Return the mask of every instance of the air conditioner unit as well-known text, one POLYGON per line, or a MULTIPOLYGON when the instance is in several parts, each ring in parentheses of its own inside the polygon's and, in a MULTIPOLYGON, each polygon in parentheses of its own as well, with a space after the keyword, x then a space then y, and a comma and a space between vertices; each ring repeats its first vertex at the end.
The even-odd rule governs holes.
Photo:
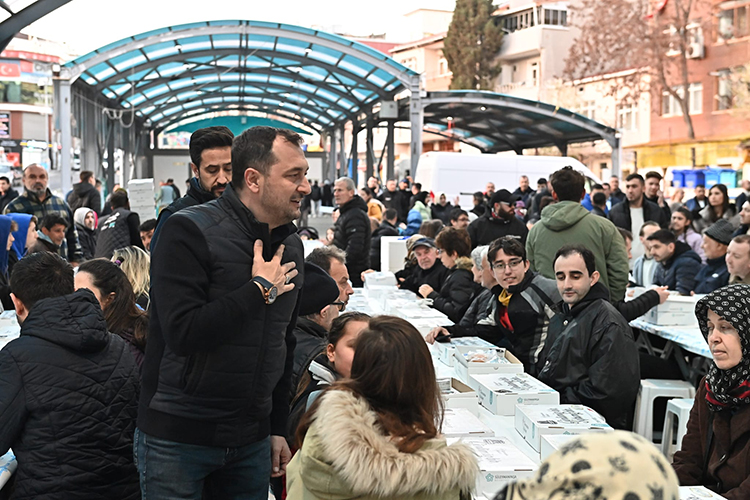
POLYGON ((704 56, 704 45, 699 42, 695 42, 688 44, 687 48, 686 59, 702 59, 704 56))

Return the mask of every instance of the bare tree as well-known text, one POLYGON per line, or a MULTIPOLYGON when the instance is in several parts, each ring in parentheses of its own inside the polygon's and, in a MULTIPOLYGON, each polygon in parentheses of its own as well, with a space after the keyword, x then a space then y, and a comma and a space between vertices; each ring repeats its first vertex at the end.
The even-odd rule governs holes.
POLYGON ((704 28, 708 28, 711 19, 699 19, 696 13, 707 12, 706 0, 663 0, 655 2, 647 0, 580 0, 580 7, 577 12, 575 24, 581 31, 580 37, 574 44, 566 60, 564 78, 570 82, 590 77, 617 74, 611 81, 611 95, 625 101, 636 101, 642 92, 651 91, 653 97, 660 98, 665 92, 672 97, 679 107, 686 125, 689 139, 695 139, 690 107, 688 59, 702 57, 704 28))

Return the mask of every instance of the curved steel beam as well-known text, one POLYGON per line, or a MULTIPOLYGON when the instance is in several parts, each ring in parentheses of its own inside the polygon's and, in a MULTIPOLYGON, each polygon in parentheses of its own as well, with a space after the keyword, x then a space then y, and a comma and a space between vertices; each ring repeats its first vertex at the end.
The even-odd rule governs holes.
POLYGON ((16 13, 12 13, 10 9, 6 9, 13 15, 0 23, 0 51, 4 50, 15 35, 24 28, 55 10, 71 1, 72 0, 37 0, 27 7, 16 13))
MULTIPOLYGON (((339 74, 356 82, 363 87, 378 94, 382 98, 386 98, 389 94, 380 87, 355 74, 348 72, 337 66, 303 57, 271 51, 253 51, 253 56, 280 57, 324 69, 331 74, 339 74)), ((143 63, 128 69, 138 72, 148 69, 154 69, 161 65, 174 62, 189 63, 191 58, 211 56, 237 56, 237 49, 217 49, 192 52, 188 54, 177 54, 143 63)), ((101 92, 106 88, 118 84, 133 84, 125 80, 120 82, 123 78, 124 73, 118 73, 98 83, 94 87, 96 91, 101 92)), ((216 68, 216 73, 232 69, 201 62, 197 64, 216 68)), ((311 80, 310 83, 327 89, 333 85, 324 82, 311 80)), ((289 70, 282 72, 284 76, 299 75, 295 72, 289 70)), ((282 66, 275 66, 279 68, 285 68, 282 66)), ((397 93, 394 89, 391 93, 397 93)), ((214 59, 222 59, 220 57, 214 59)))
MULTIPOLYGON (((176 119, 172 120, 165 124, 160 124, 159 128, 155 128, 154 131, 157 134, 164 132, 170 132, 166 129, 174 125, 183 121, 187 124, 194 122, 199 118, 214 112, 216 110, 206 109, 199 113, 193 114, 188 117, 176 119)), ((320 133, 322 129, 311 123, 307 123, 295 118, 286 115, 264 110, 264 111, 268 117, 282 118, 286 120, 292 121, 295 126, 300 126, 303 128, 309 128, 316 132, 320 133)))
MULTIPOLYGON (((385 55, 381 59, 358 49, 353 42, 344 39, 340 42, 317 36, 315 32, 311 34, 298 31, 288 30, 280 27, 274 28, 255 26, 246 22, 238 25, 208 25, 204 27, 180 29, 166 33, 161 33, 130 41, 89 58, 82 62, 71 67, 71 78, 73 82, 87 69, 106 61, 132 51, 142 49, 156 43, 163 43, 169 41, 177 41, 183 38, 195 36, 234 34, 245 36, 250 35, 257 35, 275 37, 277 43, 279 38, 296 40, 338 51, 345 55, 352 56, 388 73, 401 82, 408 89, 413 72, 404 66, 404 71, 399 71, 395 65, 388 63, 385 55)), ((285 57, 293 54, 282 53, 285 57)))

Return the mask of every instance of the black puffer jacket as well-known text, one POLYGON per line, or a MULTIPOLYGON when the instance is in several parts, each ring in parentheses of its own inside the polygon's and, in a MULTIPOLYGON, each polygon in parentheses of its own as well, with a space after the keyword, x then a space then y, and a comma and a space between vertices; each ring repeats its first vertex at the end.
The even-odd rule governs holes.
MULTIPOLYGON (((632 228, 632 223, 629 202, 626 200, 613 206, 609 213, 609 218, 616 226, 628 231, 632 231, 639 228, 632 228)), ((658 205, 648 200, 644 195, 642 203, 644 222, 651 221, 657 222, 661 228, 666 229, 670 222, 665 213, 658 205)))
POLYGON ((675 242, 675 250, 673 255, 667 262, 659 263, 655 272, 654 283, 661 286, 667 286, 669 290, 676 290, 682 295, 689 295, 695 288, 695 278, 701 267, 701 259, 695 251, 693 251, 689 245, 681 241, 675 242))
POLYGON ((493 216, 491 210, 488 209, 486 213, 473 222, 467 227, 472 244, 472 248, 482 245, 487 245, 496 239, 505 236, 514 236, 519 238, 521 244, 525 246, 528 233, 526 225, 514 216, 509 220, 498 218, 493 216))
POLYGON ((414 293, 418 294, 418 290, 421 285, 426 284, 433 288, 436 291, 440 291, 450 273, 450 271, 444 266, 440 260, 436 260, 432 267, 426 270, 416 265, 411 268, 411 272, 404 276, 403 272, 396 273, 397 278, 404 277, 404 281, 399 284, 399 288, 413 291, 414 293))
POLYGON ((96 249, 97 233, 85 226, 75 223, 76 228, 78 232, 79 240, 83 254, 84 259, 88 260, 94 258, 96 249))
POLYGON ((471 270, 472 262, 470 258, 466 257, 460 257, 456 259, 456 264, 449 272, 449 274, 439 291, 434 291, 427 296, 433 300, 433 307, 448 316, 450 320, 457 324, 460 321, 473 299, 481 290, 481 286, 473 281, 473 274, 471 270))
POLYGON ((73 212, 78 208, 85 207, 95 211, 96 215, 100 215, 101 209, 101 196, 97 188, 88 182, 80 182, 73 185, 73 189, 69 194, 66 201, 73 212))
POLYGON ((186 195, 178 199, 160 212, 155 230, 150 245, 150 251, 153 253, 155 249, 159 234, 164 224, 169 217, 175 213, 185 208, 192 206, 203 204, 215 199, 213 192, 204 190, 198 178, 194 177, 190 181, 190 185, 186 195))
POLYGON ((370 252, 370 267, 377 271, 381 271, 381 236, 398 236, 399 234, 398 229, 386 220, 384 220, 376 230, 372 234, 370 252))
POLYGON ((67 296, 41 300, 34 305, 21 328, 21 337, 0 350, 0 449, 4 454, 11 446, 18 460, 13 499, 140 499, 139 479, 131 457, 139 388, 138 370, 125 340, 107 332, 104 318, 94 295, 86 289, 67 296))
POLYGON ((299 317, 295 328, 293 332, 296 340, 296 344, 294 354, 294 367, 293 371, 290 396, 293 398, 297 391, 300 378, 304 372, 306 372, 310 364, 325 348, 327 344, 327 336, 328 332, 321 326, 306 317, 299 317))
POLYGON ((455 207, 448 201, 444 207, 438 203, 433 203, 431 206, 431 215, 433 219, 438 219, 442 221, 444 225, 449 226, 450 224, 450 218, 451 212, 455 207))
POLYGON ((370 267, 371 228, 368 213, 367 203, 359 196, 354 196, 350 201, 339 207, 340 216, 336 222, 333 242, 335 246, 346 252, 346 264, 352 284, 356 286, 362 286, 361 273, 370 267))
POLYGON ((240 200, 230 185, 219 199, 180 211, 168 219, 163 228, 160 244, 152 255, 151 319, 146 358, 143 365, 142 388, 138 419, 139 429, 150 435, 182 443, 221 447, 239 447, 262 440, 270 434, 285 436, 295 344, 292 331, 296 322, 301 285, 304 281, 303 246, 293 223, 280 226, 269 233, 268 225, 259 222, 240 200), (286 246, 281 263, 294 262, 299 273, 292 280, 296 288, 279 296, 273 304, 267 306, 258 285, 251 281, 255 242, 258 238, 263 241, 263 258, 269 262, 282 243, 286 246))
POLYGON ((613 428, 625 429, 639 389, 640 373, 639 357, 631 329, 619 311, 608 302, 609 294, 604 284, 596 283, 585 297, 571 308, 564 303, 560 306, 561 312, 554 316, 549 326, 547 342, 540 363, 539 380, 560 392, 560 402, 564 404, 582 404, 590 407, 602 415, 613 428))

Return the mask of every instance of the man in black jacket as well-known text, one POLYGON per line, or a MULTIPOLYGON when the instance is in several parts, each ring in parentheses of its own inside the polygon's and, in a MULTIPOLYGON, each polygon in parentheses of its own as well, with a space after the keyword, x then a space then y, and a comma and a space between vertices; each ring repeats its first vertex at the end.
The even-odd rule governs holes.
POLYGON ((102 210, 101 201, 101 196, 99 192, 96 188, 96 180, 92 171, 81 171, 79 175, 80 182, 74 185, 66 200, 70 207, 71 211, 75 212, 76 209, 83 207, 91 209, 99 216, 102 210))
POLYGON ((339 208, 339 217, 335 224, 333 245, 346 252, 346 264, 353 287, 363 287, 361 273, 370 268, 370 259, 371 229, 367 204, 362 198, 356 195, 354 182, 349 177, 342 177, 335 182, 333 192, 335 201, 339 208))
POLYGON ((483 215, 469 225, 468 230, 471 240, 472 248, 490 243, 498 238, 508 235, 518 237, 525 246, 528 230, 526 225, 515 216, 514 206, 519 197, 502 188, 493 194, 490 203, 490 209, 483 215))
POLYGON ((0 176, 0 212, 4 211, 5 207, 14 199, 19 196, 18 192, 12 188, 10 180, 5 176, 0 176))
POLYGON ((370 259, 371 269, 377 271, 381 271, 381 238, 384 236, 399 236, 399 232, 396 226, 398 218, 396 210, 392 208, 388 208, 383 215, 383 220, 380 225, 372 234, 370 253, 370 259))
POLYGON ((110 259, 116 250, 130 246, 135 246, 145 250, 140 234, 140 219, 138 213, 130 211, 130 207, 127 190, 117 189, 108 200, 112 211, 108 216, 101 218, 97 232, 95 257, 110 259))
POLYGON ((651 234, 647 239, 651 253, 658 264, 655 274, 654 283, 660 286, 667 286, 669 290, 676 290, 682 295, 690 295, 695 288, 695 277, 701 268, 701 258, 688 244, 677 240, 674 234, 670 231, 662 229, 651 234))
POLYGON ((449 274, 449 270, 445 267, 439 258, 439 254, 434 240, 430 238, 425 237, 417 239, 412 246, 412 251, 416 259, 417 264, 410 273, 407 274, 402 271, 395 274, 399 280, 399 288, 413 291, 415 293, 419 294, 419 288, 423 285, 428 285, 434 290, 440 290, 449 274))
POLYGON ((88 290, 74 291, 73 268, 59 256, 46 252, 28 255, 16 264, 11 278, 12 296, 22 335, 0 350, 0 455, 12 449, 18 461, 12 498, 57 499, 139 499, 138 476, 132 458, 133 437, 140 384, 138 368, 126 342, 119 336, 110 334, 96 297, 88 290))
POLYGON ((196 130, 191 136, 189 146, 191 161, 190 166, 194 176, 190 180, 190 184, 186 195, 176 200, 160 212, 156 228, 151 239, 151 251, 155 250, 161 229, 168 218, 175 213, 187 207, 203 204, 221 196, 232 177, 231 147, 234 136, 230 129, 224 126, 214 126, 196 130))
POLYGON ((559 312, 551 321, 544 350, 539 362, 539 380, 549 385, 560 393, 560 402, 564 404, 582 404, 590 407, 602 415, 613 428, 626 429, 639 388, 640 362, 632 331, 620 312, 609 303, 608 289, 598 282, 599 274, 595 268, 595 258, 591 251, 580 245, 564 245, 556 254, 554 264, 557 287, 562 299, 559 312))
MULTIPOLYGON (((667 229, 670 221, 658 205, 647 200, 644 195, 645 183, 642 175, 633 173, 626 178, 626 202, 619 203, 613 206, 609 213, 609 218, 616 226, 629 231, 634 235, 639 234, 644 222, 653 221, 659 224, 660 228, 667 229)), ((634 239, 631 251, 633 259, 637 259, 644 254, 644 248, 640 240, 634 239)))
POLYGON ((302 137, 289 130, 253 126, 235 139, 232 150, 232 182, 220 198, 176 213, 165 222, 160 242, 152 254, 151 316, 148 348, 145 357, 138 421, 136 460, 140 475, 143 498, 201 498, 202 493, 211 498, 266 498, 269 478, 283 475, 291 454, 285 439, 295 344, 293 332, 299 306, 299 289, 304 280, 303 245, 291 221, 298 217, 302 198, 311 191, 306 177, 308 165, 301 147, 302 137))

